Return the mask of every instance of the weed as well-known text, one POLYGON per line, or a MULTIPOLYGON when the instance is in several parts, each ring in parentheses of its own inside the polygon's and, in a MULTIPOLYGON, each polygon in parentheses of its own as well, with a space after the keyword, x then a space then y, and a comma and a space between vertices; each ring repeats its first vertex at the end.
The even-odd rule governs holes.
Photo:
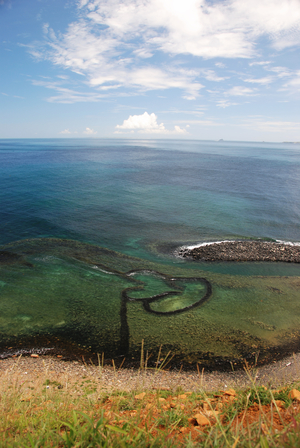
POLYGON ((170 427, 174 428, 175 427, 179 426, 180 427, 185 426, 188 424, 188 420, 185 414, 179 412, 172 409, 165 411, 157 421, 157 426, 170 427))
POLYGON ((59 382, 55 381, 51 381, 48 379, 46 379, 43 385, 48 386, 53 386, 58 388, 56 389, 62 389, 63 387, 63 385, 59 382))
POLYGON ((272 399, 270 392, 267 388, 263 386, 259 386, 259 387, 252 388, 249 392, 250 393, 249 400, 249 406, 254 405, 252 404, 257 403, 263 405, 267 405, 271 403, 272 399))
POLYGON ((300 410, 300 406, 295 400, 292 407, 295 416, 284 410, 280 403, 275 404, 274 400, 281 400, 287 407, 291 402, 288 392, 297 385, 291 385, 276 392, 253 383, 251 389, 238 391, 233 397, 223 392, 205 393, 201 386, 200 393, 190 394, 180 387, 176 391, 168 390, 147 391, 139 390, 128 392, 117 390, 111 393, 103 392, 95 377, 80 378, 71 384, 66 380, 47 371, 40 379, 33 382, 25 375, 12 372, 1 375, 0 388, 0 448, 46 448, 55 447, 66 448, 70 447, 83 448, 95 447, 112 448, 118 447, 125 448, 230 448, 300 448, 300 427, 297 414, 300 410), (199 413, 208 417, 210 424, 204 427, 192 422, 199 413), (247 422, 246 415, 252 415, 258 406, 250 407, 259 404, 258 420, 251 423, 247 422), (89 399, 88 392, 97 392, 97 400, 89 399), (279 425, 277 430, 274 425, 276 420, 279 425), (57 390, 62 383, 65 388, 57 390))
POLYGON ((285 387, 285 388, 279 391, 274 392, 274 399, 276 400, 280 400, 284 402, 286 407, 290 406, 292 403, 292 401, 290 397, 289 396, 290 390, 291 392, 291 387, 285 387))
POLYGON ((162 398, 168 398, 171 394, 172 396, 172 391, 168 390, 158 390, 158 396, 162 398))
POLYGON ((131 402, 126 399, 121 399, 118 406, 119 410, 123 411, 134 410, 136 406, 131 402))

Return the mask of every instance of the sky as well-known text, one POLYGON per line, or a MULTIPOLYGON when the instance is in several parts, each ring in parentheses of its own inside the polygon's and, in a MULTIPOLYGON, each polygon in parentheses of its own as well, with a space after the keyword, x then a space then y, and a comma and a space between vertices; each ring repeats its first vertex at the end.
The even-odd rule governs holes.
POLYGON ((300 0, 0 0, 0 138, 180 138, 184 139, 289 142, 300 142, 300 0))

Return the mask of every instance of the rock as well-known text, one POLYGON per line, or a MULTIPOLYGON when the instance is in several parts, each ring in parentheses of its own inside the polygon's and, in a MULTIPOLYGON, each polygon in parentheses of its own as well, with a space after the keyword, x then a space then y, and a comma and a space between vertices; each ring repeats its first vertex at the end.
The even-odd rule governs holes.
POLYGON ((209 422, 208 418, 201 414, 196 414, 194 417, 196 420, 199 426, 205 426, 210 425, 210 420, 209 422))
POLYGON ((296 389, 292 389, 289 394, 289 397, 293 400, 295 400, 300 401, 300 392, 296 389))
POLYGON ((144 392, 141 393, 137 395, 135 395, 135 399, 141 400, 145 397, 146 393, 144 392))
POLYGON ((278 261, 287 262, 300 263, 300 246, 289 245, 275 242, 257 241, 228 241, 224 242, 208 244, 204 246, 200 246, 193 249, 185 249, 184 253, 179 254, 184 257, 191 257, 196 260, 209 261, 269 261, 273 262, 278 261))
POLYGON ((235 390, 233 389, 229 389, 229 390, 224 392, 224 395, 232 396, 236 396, 237 394, 235 390))
POLYGON ((219 412, 220 411, 214 410, 207 410, 205 413, 207 417, 211 417, 213 418, 217 416, 218 416, 219 412))
POLYGON ((275 400, 276 405, 279 407, 283 408, 285 404, 282 400, 275 400))
POLYGON ((193 425, 195 426, 197 424, 197 420, 193 417, 189 418, 188 417, 188 422, 193 425))

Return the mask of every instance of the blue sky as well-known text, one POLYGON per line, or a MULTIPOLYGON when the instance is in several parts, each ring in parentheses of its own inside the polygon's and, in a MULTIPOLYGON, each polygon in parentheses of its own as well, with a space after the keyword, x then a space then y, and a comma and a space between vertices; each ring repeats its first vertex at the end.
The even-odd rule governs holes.
POLYGON ((0 138, 101 137, 218 139, 253 141, 300 141, 300 0, 25 0, 0 0, 0 138))

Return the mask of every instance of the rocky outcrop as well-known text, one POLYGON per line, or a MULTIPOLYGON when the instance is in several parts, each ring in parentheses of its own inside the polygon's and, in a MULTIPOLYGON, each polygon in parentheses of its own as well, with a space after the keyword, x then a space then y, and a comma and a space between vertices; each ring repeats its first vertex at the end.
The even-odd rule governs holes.
POLYGON ((273 242, 253 241, 232 241, 228 242, 214 243, 190 249, 181 249, 178 254, 183 257, 189 257, 196 260, 209 261, 228 261, 241 262, 252 261, 283 262, 300 263, 300 246, 291 245, 273 242))

